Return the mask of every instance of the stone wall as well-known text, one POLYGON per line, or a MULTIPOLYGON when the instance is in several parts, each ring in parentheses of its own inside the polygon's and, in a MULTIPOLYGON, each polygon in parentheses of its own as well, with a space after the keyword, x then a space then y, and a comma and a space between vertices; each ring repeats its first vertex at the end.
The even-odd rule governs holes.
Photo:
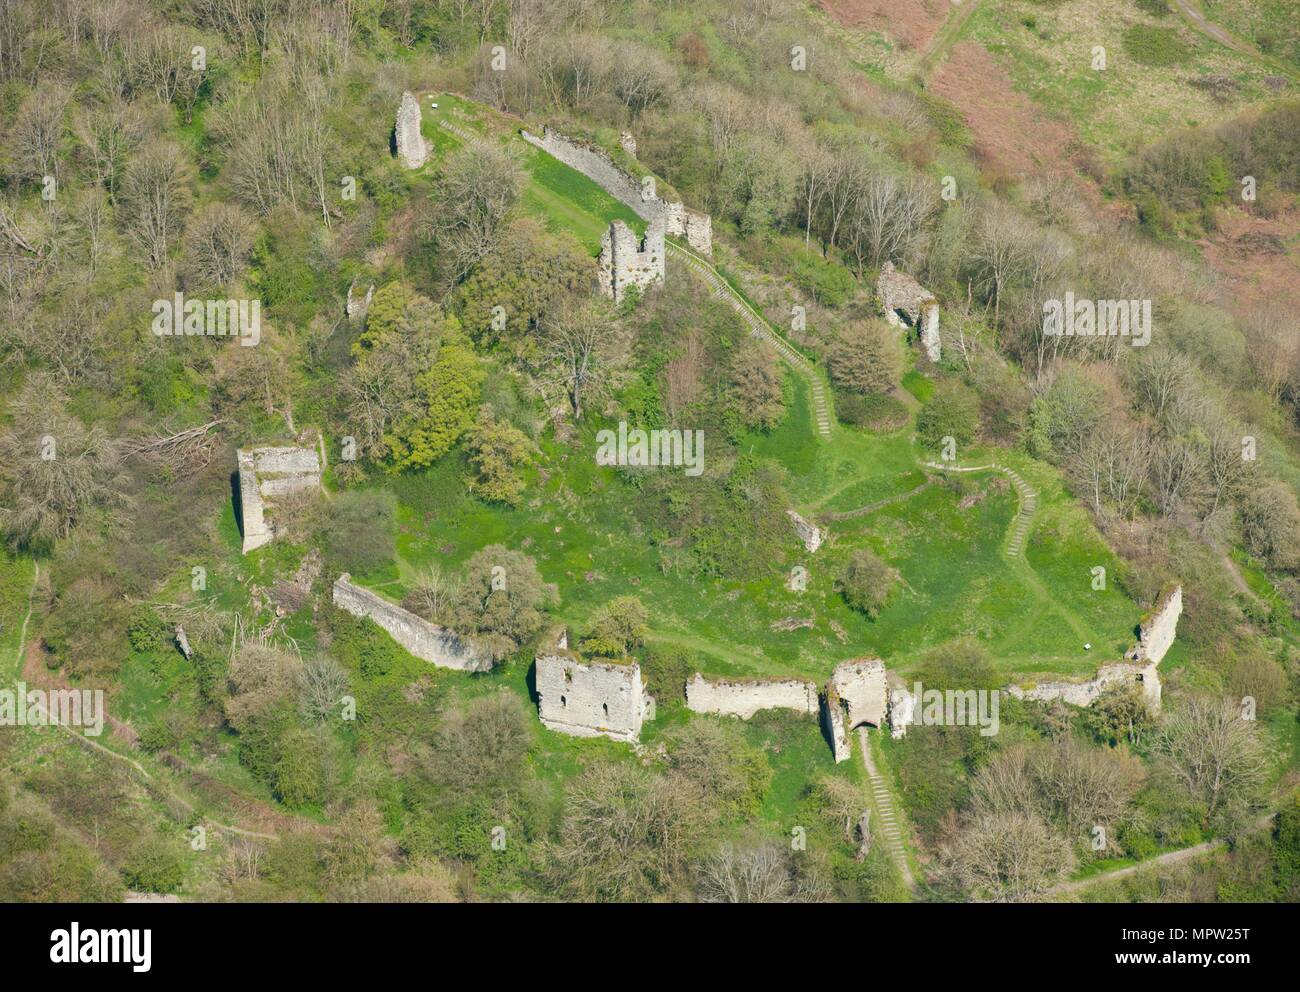
POLYGON ((649 224, 645 238, 638 240, 634 232, 622 220, 614 220, 602 237, 601 250, 598 259, 598 277, 600 292, 618 302, 622 301, 629 287, 637 287, 643 290, 664 280, 665 264, 664 222, 660 217, 649 224))
POLYGON ((391 635, 394 640, 413 655, 441 667, 474 672, 491 670, 492 659, 452 631, 430 622, 371 591, 351 583, 349 573, 343 573, 333 585, 333 600, 335 605, 355 616, 369 618, 391 635))
POLYGON ((409 169, 418 169, 426 163, 430 149, 429 143, 423 138, 421 130, 422 116, 418 100, 410 91, 403 93, 396 117, 394 132, 394 139, 396 154, 403 165, 409 169))
POLYGON ((1007 687, 1006 692, 1015 698, 1042 701, 1060 700, 1075 706, 1089 707, 1108 687, 1133 683, 1141 685, 1144 701, 1152 712, 1159 712, 1161 697, 1161 684, 1155 664, 1141 665, 1124 663, 1101 666, 1095 678, 1082 682, 1055 681, 1039 683, 1027 689, 1014 685, 1007 687))
POLYGON ((586 176, 647 221, 655 218, 661 211, 663 201, 656 196, 648 195, 641 182, 616 165, 604 151, 579 142, 544 126, 540 137, 525 130, 520 132, 523 139, 561 162, 586 176))
POLYGON ((1136 664, 1159 664, 1176 639, 1177 624, 1182 612, 1182 595, 1181 584, 1163 593, 1152 612, 1140 623, 1138 643, 1125 655, 1127 660, 1136 664))
POLYGON ((544 126, 540 137, 525 130, 520 132, 523 139, 589 178, 648 222, 662 218, 666 235, 684 238, 692 249, 707 255, 712 251, 711 219, 709 215, 690 210, 681 203, 666 201, 653 192, 654 184, 644 184, 616 164, 602 149, 585 144, 544 126))
POLYGON ((535 674, 540 720, 548 729, 575 736, 603 736, 636 744, 644 720, 653 719, 653 698, 646 693, 638 664, 607 661, 584 662, 574 653, 560 646, 568 640, 555 639, 535 656, 535 674))
POLYGON ((806 714, 815 714, 818 709, 818 692, 815 683, 796 679, 751 680, 721 678, 710 681, 697 672, 686 684, 687 708, 696 713, 737 716, 746 720, 763 709, 789 709, 806 714))
POLYGON ((375 290, 375 285, 371 282, 364 296, 355 292, 356 286, 355 278, 348 288, 345 306, 345 312, 348 319, 360 320, 364 319, 366 315, 375 290))
POLYGON ((320 457, 314 448, 288 447, 260 447, 236 452, 240 495, 240 512, 243 535, 242 553, 246 554, 270 542, 277 535, 274 524, 267 516, 277 498, 303 491, 319 489, 321 476, 320 457))

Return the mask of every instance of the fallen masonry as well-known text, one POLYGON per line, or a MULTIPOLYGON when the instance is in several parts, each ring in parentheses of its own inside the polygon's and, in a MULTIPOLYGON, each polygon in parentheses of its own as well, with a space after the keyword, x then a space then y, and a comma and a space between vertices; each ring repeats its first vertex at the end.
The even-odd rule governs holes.
POLYGON ((321 469, 318 451, 313 447, 258 447, 248 450, 237 450, 237 460, 240 496, 240 512, 243 536, 242 553, 246 554, 272 541, 278 534, 271 514, 276 500, 298 493, 320 490, 321 469))
POLYGON ((574 736, 603 736, 630 743, 637 743, 643 722, 654 719, 655 700, 646 692, 639 665, 635 661, 598 660, 584 661, 568 647, 567 631, 554 631, 535 656, 535 677, 540 721, 549 729, 574 736))
POLYGON ((793 510, 787 510, 787 514, 793 524, 800 539, 809 553, 816 552, 826 538, 826 531, 809 522, 793 510))
POLYGON ((369 618, 386 631, 399 644, 413 655, 437 666, 464 671, 479 672, 491 670, 493 663, 491 657, 454 632, 424 619, 375 593, 351 582, 349 573, 344 572, 333 584, 333 603, 354 616, 369 618))

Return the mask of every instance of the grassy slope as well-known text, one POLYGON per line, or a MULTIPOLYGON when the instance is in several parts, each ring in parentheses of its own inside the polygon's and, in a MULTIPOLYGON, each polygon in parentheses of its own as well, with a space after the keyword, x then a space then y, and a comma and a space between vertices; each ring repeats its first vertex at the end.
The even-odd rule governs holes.
POLYGON ((1270 97, 1262 79, 1276 71, 1271 66, 1228 49, 1186 26, 1174 14, 1158 19, 1145 14, 1129 0, 1066 0, 1058 5, 1012 0, 1002 3, 982 5, 961 34, 984 44, 1011 76, 1016 88, 1027 94, 1051 114, 1073 123, 1087 143, 1097 147, 1107 159, 1115 160, 1171 128, 1202 124, 1230 116, 1242 107, 1270 97), (1169 66, 1151 67, 1138 64, 1126 51, 1123 39, 1125 30, 1134 24, 1174 30, 1187 49, 1187 55, 1169 66), (1227 103, 1219 103, 1207 93, 1187 84, 1189 79, 1210 75, 1227 75, 1239 86, 1236 95, 1227 103), (1091 68, 1091 51, 1096 44, 1106 48, 1107 68, 1099 73, 1091 68))

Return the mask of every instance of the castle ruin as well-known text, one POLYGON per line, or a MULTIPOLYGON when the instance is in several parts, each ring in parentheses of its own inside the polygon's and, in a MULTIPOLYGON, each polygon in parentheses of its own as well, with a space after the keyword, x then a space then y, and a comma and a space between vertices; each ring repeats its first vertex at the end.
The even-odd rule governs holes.
POLYGON ((1154 609, 1139 623, 1138 642, 1126 655, 1126 660, 1135 664, 1145 664, 1158 665, 1175 641, 1177 624, 1182 612, 1182 591, 1179 585, 1165 591, 1159 598, 1154 609))
POLYGON ((664 281, 665 263, 664 224, 663 218, 657 218, 648 225, 645 237, 639 240, 629 226, 621 220, 614 220, 603 236, 598 261, 598 279, 600 291, 618 303, 622 302, 629 288, 634 286, 642 290, 664 281))
POLYGON ((432 145, 421 135, 422 115, 418 100, 411 92, 405 91, 402 96, 396 118, 394 130, 394 149, 401 163, 408 169, 419 169, 427 162, 432 145))
POLYGON ((910 276, 896 270, 892 262, 887 261, 882 265, 877 288, 887 322, 894 326, 909 326, 917 328, 919 340, 930 361, 938 363, 941 353, 939 326, 939 305, 932 293, 922 287, 910 276))
POLYGON ((377 594, 351 582, 349 573, 344 572, 333 585, 333 603, 354 616, 371 619, 412 655, 440 667, 472 672, 489 671, 493 666, 492 658, 452 631, 426 620, 377 594))
POLYGON ((654 719, 654 699, 646 692, 639 665, 633 661, 594 660, 586 663, 568 647, 567 632, 554 633, 535 656, 535 680, 540 721, 550 730, 581 737, 601 736, 636 744, 644 721, 654 719))
POLYGON ((354 278, 348 289, 346 298, 345 309, 346 316, 351 320, 363 320, 368 312, 368 308, 375 292, 375 286, 372 282, 363 296, 355 292, 356 286, 356 279, 354 278))
POLYGON ((237 460, 240 500, 240 520, 243 534, 242 553, 246 554, 272 541, 277 535, 276 527, 270 517, 274 502, 287 496, 320 489, 321 469, 318 452, 312 447, 267 447, 237 451, 237 460))

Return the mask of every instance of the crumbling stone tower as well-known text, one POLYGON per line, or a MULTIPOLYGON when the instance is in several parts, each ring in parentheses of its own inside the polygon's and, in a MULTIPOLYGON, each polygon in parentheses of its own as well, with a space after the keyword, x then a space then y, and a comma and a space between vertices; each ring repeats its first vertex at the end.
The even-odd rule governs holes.
POLYGON ((655 283, 663 283, 665 270, 665 224, 662 216, 658 216, 648 225, 645 237, 639 241, 633 231, 622 220, 614 220, 602 238, 598 261, 598 275, 600 291, 620 303, 631 285, 644 289, 655 283))
POLYGON ((878 284, 878 291, 886 320, 894 326, 904 326, 904 318, 909 325, 917 329, 919 340, 931 362, 939 362, 941 355, 939 324, 939 305, 934 296, 907 274, 897 271, 892 262, 886 261, 882 266, 878 284))
POLYGON ((394 132, 394 139, 396 154, 404 166, 409 169, 418 169, 426 163, 430 149, 429 143, 423 137, 421 131, 422 115, 418 101, 414 95, 408 91, 403 93, 397 114, 394 132))
POLYGON ((601 736, 636 744, 644 721, 655 719, 655 701, 646 691, 639 666, 635 661, 595 660, 586 662, 568 648, 568 632, 560 630, 551 633, 544 641, 535 657, 535 678, 540 720, 548 729, 579 737, 601 736))

